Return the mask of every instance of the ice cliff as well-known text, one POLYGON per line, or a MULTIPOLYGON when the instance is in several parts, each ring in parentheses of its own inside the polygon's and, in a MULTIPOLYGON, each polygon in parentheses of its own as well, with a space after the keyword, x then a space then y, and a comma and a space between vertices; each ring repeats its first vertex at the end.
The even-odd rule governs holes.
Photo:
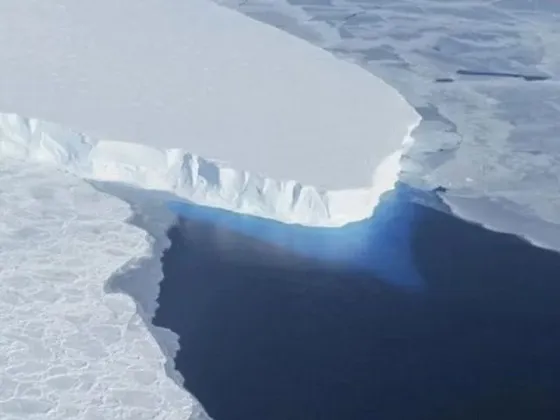
POLYGON ((372 168, 372 182, 369 187, 340 190, 330 190, 302 184, 292 180, 274 180, 263 175, 235 169, 227 164, 209 160, 180 149, 158 149, 141 144, 97 139, 55 124, 12 114, 1 114, 0 119, 0 156, 55 165, 61 169, 86 179, 121 182, 142 188, 169 191, 182 198, 201 204, 292 223, 314 226, 336 226, 369 217, 380 195, 394 184, 398 175, 400 154, 400 149, 386 157, 377 168, 372 168))

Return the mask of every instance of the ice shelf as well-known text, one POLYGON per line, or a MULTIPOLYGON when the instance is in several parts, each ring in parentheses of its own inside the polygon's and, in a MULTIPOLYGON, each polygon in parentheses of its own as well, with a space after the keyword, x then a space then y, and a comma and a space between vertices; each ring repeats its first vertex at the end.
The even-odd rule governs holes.
POLYGON ((358 66, 338 59, 329 53, 302 40, 206 0, 175 1, 147 0, 119 2, 104 0, 79 5, 71 0, 41 1, 25 0, 0 3, 0 41, 5 47, 0 50, 0 111, 35 117, 30 119, 9 114, 1 115, 1 154, 50 161, 77 175, 89 178, 126 182, 146 188, 171 191, 184 198, 204 204, 293 223, 322 226, 337 226, 370 216, 380 193, 391 187, 399 170, 398 160, 404 143, 410 143, 410 133, 420 118, 396 90, 358 66))

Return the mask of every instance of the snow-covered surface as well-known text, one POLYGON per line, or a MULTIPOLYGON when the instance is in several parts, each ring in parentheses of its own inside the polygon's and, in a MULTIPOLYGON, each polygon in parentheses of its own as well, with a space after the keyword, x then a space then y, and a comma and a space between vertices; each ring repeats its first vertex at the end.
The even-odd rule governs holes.
POLYGON ((206 419, 197 403, 166 374, 164 366, 167 361, 152 335, 138 314, 133 300, 124 294, 106 294, 105 283, 126 264, 153 253, 146 232, 125 222, 132 212, 126 203, 96 190, 85 182, 46 167, 16 163, 4 160, 0 168, 0 415, 3 420, 85 419, 90 420, 123 419, 206 419))
POLYGON ((499 230, 522 235, 543 246, 560 249, 550 238, 550 232, 558 232, 560 224, 560 151, 558 144, 560 113, 560 2, 545 0, 217 0, 246 14, 281 28, 335 53, 346 59, 355 61, 397 88, 422 116, 422 122, 413 134, 415 142, 404 165, 403 180, 417 186, 428 188, 443 186, 448 190, 443 196, 456 214, 499 230), (549 76, 550 80, 529 82, 519 78, 457 75, 458 70, 517 73, 528 76, 549 76), (450 83, 436 83, 441 78, 455 79, 450 83), (529 219, 531 223, 518 223, 529 219))
MULTIPOLYGON (((258 206, 278 209, 278 219, 305 223, 307 216, 281 216, 287 206, 326 207, 312 196, 323 192, 371 188, 373 171, 386 157, 397 151, 420 117, 395 89, 368 72, 298 38, 206 0, 153 0, 76 2, 72 0, 0 0, 0 110, 55 122, 98 137, 146 145, 134 151, 129 145, 103 143, 97 149, 104 159, 123 159, 113 163, 166 171, 166 165, 189 165, 180 155, 186 152, 224 163, 228 170, 218 172, 215 166, 203 162, 198 173, 219 190, 218 194, 228 203, 247 186, 258 195, 272 195, 265 203, 229 204, 228 208, 258 206), (299 196, 300 186, 312 186, 313 192, 303 191, 297 203, 273 196, 288 195, 299 196), (258 177, 254 181, 243 170, 258 177)), ((371 198, 365 214, 361 196, 356 202, 351 191, 345 211, 360 208, 359 219, 371 215, 371 198)), ((323 213, 331 211, 327 202, 326 208, 312 209, 323 213)), ((341 214, 340 219, 351 220, 357 216, 341 214)))

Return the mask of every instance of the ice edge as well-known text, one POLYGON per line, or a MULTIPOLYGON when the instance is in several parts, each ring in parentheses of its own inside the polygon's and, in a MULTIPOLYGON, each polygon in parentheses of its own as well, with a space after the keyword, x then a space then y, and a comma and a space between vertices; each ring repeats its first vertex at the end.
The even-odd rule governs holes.
POLYGON ((130 260, 106 280, 104 287, 106 293, 122 293, 134 301, 136 309, 136 314, 140 317, 157 344, 165 360, 164 368, 167 377, 175 383, 180 390, 186 392, 192 404, 190 413, 185 417, 191 420, 210 420, 211 418, 200 401, 184 385, 184 378, 175 366, 175 357, 180 348, 179 337, 175 332, 162 326, 154 325, 153 320, 159 304, 157 300, 160 292, 160 284, 164 277, 161 259, 165 251, 170 245, 170 241, 167 235, 168 230, 176 221, 175 217, 164 208, 158 205, 158 200, 152 200, 151 194, 145 194, 135 189, 120 185, 94 182, 93 186, 102 193, 110 195, 127 204, 130 214, 126 223, 144 232, 147 245, 146 252, 130 260))
POLYGON ((100 181, 119 182, 145 189, 170 192, 181 198, 197 204, 280 221, 286 223, 325 227, 337 227, 370 217, 382 194, 393 187, 400 173, 400 158, 413 143, 411 132, 420 124, 420 116, 410 125, 400 148, 384 158, 377 168, 372 168, 372 182, 370 187, 344 190, 328 190, 300 183, 294 180, 274 180, 263 175, 233 168, 226 163, 210 160, 181 149, 162 150, 141 144, 95 138, 54 123, 3 112, 0 116, 0 156, 51 164, 84 179, 100 181))

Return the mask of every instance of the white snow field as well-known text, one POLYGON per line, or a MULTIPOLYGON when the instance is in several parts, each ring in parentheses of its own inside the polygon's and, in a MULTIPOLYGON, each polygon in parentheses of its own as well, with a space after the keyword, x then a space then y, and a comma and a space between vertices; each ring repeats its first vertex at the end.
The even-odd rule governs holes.
MULTIPOLYGON (((122 201, 96 190, 84 181, 42 165, 32 165, 3 159, 0 168, 0 417, 6 420, 86 419, 91 420, 124 419, 134 420, 155 419, 207 419, 199 404, 168 376, 164 368, 167 361, 151 333, 160 329, 150 326, 150 331, 137 312, 135 301, 123 294, 108 294, 105 290, 106 280, 141 257, 153 254, 147 233, 131 225, 126 220, 132 215, 129 206, 122 201)), ((150 277, 146 283, 156 281, 150 277)))
POLYGON ((1 153, 25 158, 49 160, 80 176, 133 183, 145 188, 166 190, 199 203, 306 225, 336 226, 370 216, 380 193, 394 185, 399 168, 397 159, 391 159, 394 164, 388 179, 373 179, 376 168, 388 157, 400 152, 420 117, 397 91, 370 73, 296 37, 205 0, 145 0, 78 2, 71 0, 0 0, 0 111, 51 121, 76 130, 75 134, 56 126, 3 114, 0 124, 1 153))
POLYGON ((560 104, 560 2, 550 0, 218 0, 230 7, 306 39, 348 60, 354 61, 397 88, 422 116, 422 121, 413 134, 415 141, 402 164, 404 171, 400 179, 423 188, 445 187, 447 191, 442 196, 454 213, 497 230, 521 235, 539 245, 560 250, 560 148, 559 144, 560 104), (550 76, 549 80, 527 82, 523 78, 459 75, 458 70, 511 73, 532 76, 550 76), (452 83, 436 83, 436 79, 454 79, 452 83))

